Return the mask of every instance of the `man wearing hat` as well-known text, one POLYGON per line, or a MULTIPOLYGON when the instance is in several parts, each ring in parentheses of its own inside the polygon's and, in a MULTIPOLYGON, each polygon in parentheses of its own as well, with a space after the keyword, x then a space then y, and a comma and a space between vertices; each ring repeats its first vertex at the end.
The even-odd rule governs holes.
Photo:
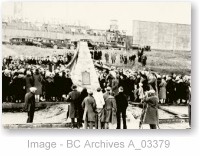
POLYGON ((101 92, 101 88, 99 88, 101 87, 97 88, 97 92, 94 94, 94 98, 96 102, 97 108, 97 114, 98 112, 97 118, 95 124, 96 129, 99 129, 97 128, 101 129, 103 125, 103 124, 100 119, 102 112, 103 107, 105 104, 104 98, 103 97, 103 93, 101 92))
POLYGON ((111 87, 107 87, 106 90, 106 91, 103 95, 104 101, 108 98, 111 92, 111 87))
POLYGON ((63 98, 70 102, 69 112, 69 116, 71 119, 72 128, 74 128, 75 124, 75 118, 77 118, 78 124, 77 122, 78 129, 81 125, 81 120, 79 118, 78 110, 79 106, 78 105, 80 104, 79 99, 81 94, 78 90, 77 92, 77 86, 75 85, 72 86, 72 91, 69 93, 67 97, 63 96, 63 98))
POLYGON ((92 129, 93 129, 94 124, 96 119, 96 102, 93 96, 93 92, 92 91, 88 91, 88 96, 83 100, 82 105, 82 106, 84 110, 83 118, 84 122, 84 127, 86 130, 89 122, 89 128, 92 129))
POLYGON ((30 92, 26 93, 25 98, 25 110, 27 110, 28 114, 28 116, 27 123, 32 123, 33 121, 35 109, 35 91, 38 89, 34 87, 31 87, 30 90, 30 92))
POLYGON ((123 124, 123 129, 127 129, 126 120, 126 110, 128 106, 128 101, 126 96, 123 91, 125 91, 122 89, 124 88, 120 86, 119 88, 119 92, 118 95, 115 96, 117 108, 117 129, 120 129, 121 127, 120 119, 121 119, 120 115, 122 114, 123 124))

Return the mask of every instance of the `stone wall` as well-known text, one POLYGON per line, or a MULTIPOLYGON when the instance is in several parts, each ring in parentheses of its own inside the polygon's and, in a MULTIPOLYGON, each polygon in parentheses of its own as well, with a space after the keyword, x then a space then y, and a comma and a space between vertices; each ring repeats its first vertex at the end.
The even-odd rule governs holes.
POLYGON ((155 22, 139 21, 135 21, 134 19, 133 24, 133 44, 139 44, 142 46, 146 45, 150 45, 152 49, 171 50, 179 50, 190 51, 191 49, 191 25, 181 24, 169 23, 155 22))

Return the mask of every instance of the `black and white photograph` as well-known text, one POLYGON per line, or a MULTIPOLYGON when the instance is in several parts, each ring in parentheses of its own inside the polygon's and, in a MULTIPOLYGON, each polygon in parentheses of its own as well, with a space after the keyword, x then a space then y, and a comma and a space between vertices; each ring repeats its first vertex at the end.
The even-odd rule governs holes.
POLYGON ((87 129, 134 129, 138 130, 161 129, 191 129, 191 2, 185 2, 73 2, 39 1, 35 2, 9 1, 2 4, 2 126, 6 129, 66 129, 70 130, 87 129))

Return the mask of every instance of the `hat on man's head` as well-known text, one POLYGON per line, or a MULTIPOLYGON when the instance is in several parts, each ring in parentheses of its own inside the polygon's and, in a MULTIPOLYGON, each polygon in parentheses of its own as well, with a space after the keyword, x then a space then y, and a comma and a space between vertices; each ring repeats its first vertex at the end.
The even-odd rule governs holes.
POLYGON ((152 89, 148 91, 148 93, 150 96, 155 95, 155 90, 152 89))
POLYGON ((35 87, 31 87, 30 90, 30 92, 34 92, 38 89, 35 87))
POLYGON ((77 86, 76 85, 72 85, 72 89, 77 89, 77 86))
POLYGON ((155 93, 155 90, 152 89, 147 92, 149 93, 155 93))
POLYGON ((97 92, 100 92, 101 90, 101 88, 99 86, 97 89, 97 92))
POLYGON ((69 73, 70 71, 70 69, 66 69, 66 71, 64 72, 69 73))
POLYGON ((119 87, 119 92, 123 92, 123 90, 124 90, 122 86, 119 87))
POLYGON ((27 75, 31 75, 31 71, 27 70, 26 73, 27 75))
POLYGON ((93 91, 92 90, 88 90, 88 94, 91 95, 93 95, 93 91))
POLYGON ((107 91, 111 91, 111 87, 107 87, 106 90, 107 91))

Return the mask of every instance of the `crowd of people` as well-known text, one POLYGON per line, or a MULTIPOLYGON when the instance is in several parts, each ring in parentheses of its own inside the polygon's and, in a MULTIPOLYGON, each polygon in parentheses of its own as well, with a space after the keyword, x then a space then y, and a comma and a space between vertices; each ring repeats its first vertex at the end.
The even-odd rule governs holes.
POLYGON ((144 66, 146 66, 147 57, 144 53, 145 48, 144 50, 144 48, 140 48, 139 50, 138 48, 138 54, 137 52, 138 58, 138 62, 139 62, 144 66))
POLYGON ((102 51, 100 50, 92 50, 90 51, 92 59, 97 60, 102 60, 102 51))
MULTIPOLYGON (((151 92, 154 103, 157 99, 162 104, 174 104, 189 103, 191 95, 191 76, 185 75, 177 75, 174 73, 167 75, 162 75, 149 69, 145 68, 139 71, 135 71, 131 69, 123 69, 114 67, 114 66, 109 69, 100 68, 96 69, 100 86, 95 93, 85 88, 81 92, 77 91, 77 87, 73 83, 70 77, 70 70, 66 68, 67 63, 71 60, 73 54, 69 54, 69 56, 58 56, 42 58, 35 58, 33 57, 13 59, 12 57, 7 57, 3 59, 2 86, 2 102, 24 102, 26 103, 31 96, 31 101, 34 103, 33 97, 29 91, 33 92, 36 102, 43 101, 67 101, 71 103, 68 112, 72 122, 72 127, 75 127, 75 118, 77 118, 77 123, 79 128, 81 127, 84 119, 84 128, 92 127, 109 129, 109 123, 117 123, 117 129, 121 128, 120 121, 120 117, 122 113, 123 124, 123 128, 127 129, 126 120, 126 109, 128 105, 128 101, 133 102, 143 103, 144 101, 148 102, 149 99, 146 98, 147 93, 151 92), (68 60, 64 63, 65 57, 68 60), (34 87, 36 89, 30 89, 34 87)), ((27 122, 33 122, 34 113, 30 113, 27 122)), ((151 128, 155 128, 155 124, 153 125, 149 124, 151 128)))
POLYGON ((13 67, 17 67, 16 65, 48 65, 57 65, 55 66, 63 65, 67 65, 71 60, 73 58, 74 52, 68 52, 63 55, 57 55, 41 57, 27 56, 11 57, 13 56, 5 56, 3 59, 3 69, 7 68, 12 69, 13 67))
MULTIPOLYGON (((46 99, 48 101, 58 101, 63 100, 61 97, 63 93, 69 92, 72 84, 72 80, 70 80, 70 71, 67 69, 65 67, 74 55, 70 53, 66 56, 60 56, 36 58, 33 57, 13 59, 12 57, 5 57, 3 60, 3 71, 2 75, 3 83, 3 102, 19 102, 23 101, 25 92, 27 92, 29 87, 40 86, 38 92, 42 100, 46 99), (62 90, 63 86, 69 86, 62 90)), ((108 69, 97 69, 97 73, 99 77, 99 82, 103 92, 105 92, 106 87, 111 87, 114 94, 117 94, 118 87, 122 86, 126 95, 128 96, 129 100, 135 102, 141 102, 144 96, 144 92, 152 88, 156 91, 161 103, 171 103, 171 104, 184 101, 186 102, 189 98, 191 77, 186 75, 176 75, 174 72, 170 75, 162 75, 158 73, 145 69, 142 71, 135 71, 128 69, 123 69, 117 68, 113 66, 110 70, 108 69)))
MULTIPOLYGON (((117 54, 116 52, 112 51, 106 51, 104 55, 105 59, 105 61, 107 64, 111 64, 114 65, 119 63, 125 65, 125 66, 127 65, 134 66, 135 64, 136 57, 138 58, 138 62, 141 63, 142 66, 145 67, 147 63, 147 57, 144 53, 143 47, 142 49, 138 49, 137 53, 137 57, 136 54, 125 53, 121 54, 117 54), (115 60, 118 60, 118 56, 119 58, 119 62, 115 60)), ((97 60, 99 60, 98 58, 97 60)))
POLYGON ((29 87, 37 87, 38 89, 36 93, 37 97, 37 101, 62 101, 62 94, 69 93, 72 83, 70 76, 70 71, 66 67, 73 57, 74 54, 70 53, 67 53, 66 56, 62 55, 58 55, 51 57, 48 56, 39 58, 31 57, 15 58, 9 57, 5 57, 3 60, 2 87, 2 102, 24 102, 24 97, 25 93, 29 92, 29 87), (66 86, 64 89, 62 85, 66 86))
POLYGON ((103 91, 105 91, 106 87, 109 86, 111 87, 113 92, 116 96, 117 92, 119 86, 123 86, 125 94, 127 95, 129 100, 135 102, 140 102, 143 100, 145 92, 151 89, 153 89, 156 91, 156 95, 159 97, 160 103, 167 103, 169 104, 182 103, 183 101, 187 103, 189 99, 191 86, 191 77, 186 75, 177 75, 173 73, 169 75, 162 75, 158 73, 145 69, 141 71, 135 71, 128 69, 126 70, 118 68, 112 67, 111 66, 111 70, 103 70, 98 72, 100 85, 103 91))

